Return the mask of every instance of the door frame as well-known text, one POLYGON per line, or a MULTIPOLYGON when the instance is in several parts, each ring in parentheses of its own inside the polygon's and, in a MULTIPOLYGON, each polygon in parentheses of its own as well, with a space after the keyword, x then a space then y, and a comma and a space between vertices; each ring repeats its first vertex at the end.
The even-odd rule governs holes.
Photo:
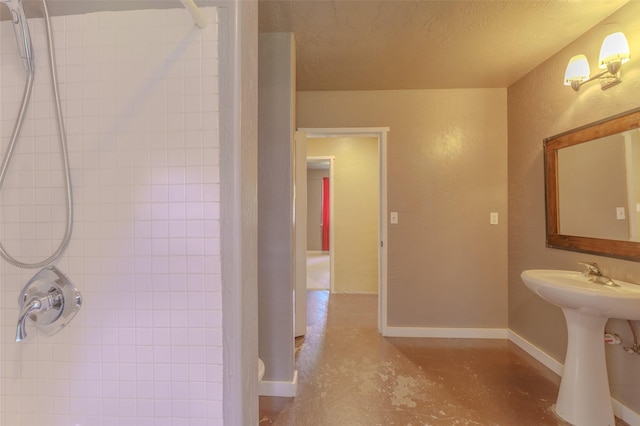
POLYGON ((293 154, 293 164, 294 196, 293 213, 294 257, 294 338, 306 335, 307 325, 307 254, 307 222, 308 218, 307 205, 307 171, 306 148, 306 136, 304 132, 296 131, 294 135, 293 154))
MULTIPOLYGON (((387 137, 390 127, 366 127, 364 128, 299 128, 298 130, 305 132, 308 138, 319 137, 377 137, 378 141, 379 193, 378 235, 380 243, 378 249, 378 331, 383 335, 387 335, 387 302, 388 298, 387 291, 387 252, 388 248, 387 235, 387 219, 388 215, 387 208, 387 137)), ((330 236, 331 256, 333 256, 333 235, 330 236)), ((331 270, 331 280, 333 280, 333 270, 331 270)), ((331 263, 331 269, 334 263, 332 258, 331 263)), ((332 226, 331 232, 336 227, 332 226)))

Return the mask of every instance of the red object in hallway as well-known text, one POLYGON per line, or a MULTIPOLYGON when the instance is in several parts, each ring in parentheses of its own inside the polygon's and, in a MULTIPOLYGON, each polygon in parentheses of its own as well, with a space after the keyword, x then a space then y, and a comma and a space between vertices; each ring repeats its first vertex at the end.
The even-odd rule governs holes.
POLYGON ((330 243, 330 201, 329 182, 329 178, 326 177, 322 179, 322 247, 322 251, 329 251, 330 243))

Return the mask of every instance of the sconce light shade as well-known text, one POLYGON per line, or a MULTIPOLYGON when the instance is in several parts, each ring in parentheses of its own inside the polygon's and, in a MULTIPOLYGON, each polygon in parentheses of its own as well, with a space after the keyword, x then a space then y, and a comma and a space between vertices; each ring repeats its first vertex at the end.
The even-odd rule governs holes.
POLYGON ((564 79, 564 85, 574 87, 574 90, 577 90, 582 82, 587 81, 590 76, 590 69, 587 58, 583 53, 572 57, 567 66, 564 79))
POLYGON ((619 32, 608 35, 604 40, 601 47, 599 58, 599 69, 608 69, 612 71, 609 66, 610 64, 619 63, 617 67, 619 70, 619 65, 623 64, 629 61, 630 55, 629 45, 625 36, 622 32, 619 32))
POLYGON ((596 79, 600 80, 601 89, 605 90, 621 82, 621 69, 623 64, 629 61, 630 57, 630 50, 626 38, 622 32, 619 32, 608 35, 604 40, 602 44, 598 64, 600 69, 604 70, 590 78, 590 68, 586 56, 581 54, 572 57, 566 69, 564 83, 567 86, 571 86, 573 90, 577 92, 582 85, 596 79))

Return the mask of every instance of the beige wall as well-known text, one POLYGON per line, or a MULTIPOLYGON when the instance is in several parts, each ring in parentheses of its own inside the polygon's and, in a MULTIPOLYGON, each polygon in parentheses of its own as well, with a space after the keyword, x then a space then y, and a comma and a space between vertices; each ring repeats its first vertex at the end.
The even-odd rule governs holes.
POLYGON ((333 271, 333 292, 344 292, 378 293, 378 252, 379 182, 378 139, 369 137, 343 137, 339 138, 327 138, 307 139, 307 155, 311 157, 328 156, 335 157, 334 168, 333 196, 334 230, 333 259, 335 263, 333 271))
MULTIPOLYGON (((612 277, 640 283, 640 263, 545 248, 545 225, 542 139, 550 136, 640 106, 640 60, 637 59, 640 53, 640 2, 631 2, 618 12, 540 66, 508 89, 509 161, 509 327, 514 331, 560 361, 564 360, 566 341, 566 329, 561 310, 545 302, 528 290, 520 280, 520 273, 525 269, 539 268, 580 269, 576 262, 583 260, 597 261, 605 272, 612 277), (620 29, 628 36, 632 59, 623 70, 623 83, 603 92, 596 81, 586 85, 577 93, 562 85, 565 66, 571 56, 582 52, 589 58, 592 70, 597 69, 596 63, 602 39, 610 33, 620 29)), ((613 396, 640 413, 640 364, 637 357, 625 353, 620 346, 607 347, 608 365, 613 396)), ((618 333, 629 342, 630 332, 625 321, 610 320, 607 327, 609 331, 618 333)))
POLYGON ((388 321, 390 326, 435 327, 507 327, 507 297, 506 286, 507 260, 506 89, 459 89, 443 90, 312 92, 298 92, 297 127, 391 127, 388 139, 388 211, 399 211, 399 223, 388 227, 388 321), (489 214, 493 211, 500 213, 500 225, 489 226, 489 214))
MULTIPOLYGON (((221 303, 223 311, 223 424, 254 425, 259 421, 258 398, 258 384, 254 379, 259 372, 255 361, 258 351, 258 326, 255 318, 258 307, 257 294, 257 186, 257 82, 258 78, 257 49, 258 39, 257 22, 258 8, 257 1, 244 1, 236 0, 225 14, 220 14, 220 23, 229 42, 220 44, 221 54, 228 59, 220 66, 220 103, 226 107, 220 109, 220 158, 221 184, 220 221, 223 235, 221 239, 222 265, 222 280, 221 303)), ((208 303, 218 303, 219 299, 209 298, 208 303)))
POLYGON ((322 251, 322 246, 322 177, 329 177, 329 170, 307 169, 307 250, 312 251, 322 251))
POLYGON ((258 210, 258 305, 259 355, 265 365, 264 381, 292 382, 294 374, 294 332, 293 297, 294 293, 293 162, 293 154, 295 111, 295 45, 292 33, 260 33, 259 37, 258 66, 258 210))

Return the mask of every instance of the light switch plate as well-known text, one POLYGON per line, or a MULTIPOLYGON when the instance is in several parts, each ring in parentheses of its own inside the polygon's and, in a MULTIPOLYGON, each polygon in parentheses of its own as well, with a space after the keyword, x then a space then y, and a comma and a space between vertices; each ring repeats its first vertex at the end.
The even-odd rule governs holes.
POLYGON ((499 217, 497 212, 491 212, 490 215, 490 224, 493 225, 497 225, 499 222, 499 217))
POLYGON ((393 224, 398 224, 398 212, 390 212, 390 223, 393 224))

